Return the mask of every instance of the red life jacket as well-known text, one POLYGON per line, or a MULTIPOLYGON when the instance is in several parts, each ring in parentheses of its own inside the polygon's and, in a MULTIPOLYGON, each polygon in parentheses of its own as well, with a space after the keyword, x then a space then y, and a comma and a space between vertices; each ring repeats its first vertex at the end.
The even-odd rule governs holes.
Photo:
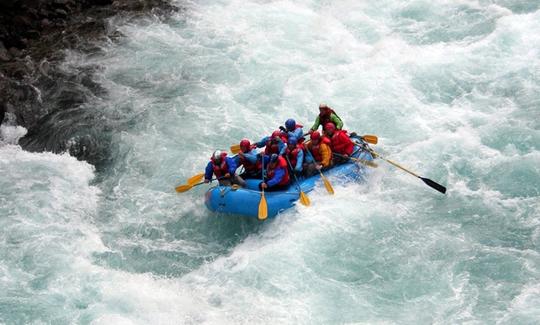
POLYGON ((296 146, 293 150, 289 150, 287 147, 286 153, 292 166, 293 169, 296 166, 298 157, 298 154, 302 149, 298 147, 300 146, 296 146))
POLYGON ((350 156, 352 153, 354 149, 354 144, 346 133, 340 130, 336 130, 332 136, 331 139, 331 143, 330 145, 333 153, 334 152, 340 154, 346 154, 350 156))
POLYGON ((281 156, 278 156, 278 160, 274 167, 272 168, 271 168, 269 163, 266 172, 266 174, 268 179, 272 179, 274 176, 276 167, 277 168, 283 168, 285 172, 285 173, 281 180, 277 185, 279 186, 283 185, 287 185, 289 182, 289 173, 287 165, 287 161, 281 156))
POLYGON ((271 156, 273 153, 278 154, 279 154, 279 146, 277 142, 270 140, 269 139, 266 143, 265 150, 265 155, 271 156))
POLYGON ((311 147, 311 151, 310 151, 313 157, 316 162, 321 162, 322 160, 322 156, 320 151, 320 147, 321 143, 326 143, 324 144, 330 145, 330 139, 329 139, 325 136, 323 136, 320 140, 316 146, 313 142, 310 143, 311 147))
POLYGON ((251 163, 249 160, 242 156, 239 156, 239 162, 241 163, 239 164, 244 166, 245 171, 250 173, 257 172, 262 169, 261 160, 257 159, 256 163, 251 163))
POLYGON ((223 152, 221 155, 221 163, 219 166, 214 163, 213 159, 211 160, 214 174, 218 178, 222 177, 229 172, 228 169, 228 167, 226 159, 227 153, 223 152))

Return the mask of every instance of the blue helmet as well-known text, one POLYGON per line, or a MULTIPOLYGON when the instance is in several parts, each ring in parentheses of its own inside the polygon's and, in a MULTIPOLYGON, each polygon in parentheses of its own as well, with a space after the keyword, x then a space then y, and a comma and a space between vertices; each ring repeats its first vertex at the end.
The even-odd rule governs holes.
POLYGON ((289 119, 285 122, 285 126, 288 131, 293 131, 295 128, 296 127, 296 123, 294 119, 289 119))
POLYGON ((291 145, 296 145, 298 142, 299 141, 295 138, 297 137, 292 137, 292 136, 288 139, 287 143, 291 145))

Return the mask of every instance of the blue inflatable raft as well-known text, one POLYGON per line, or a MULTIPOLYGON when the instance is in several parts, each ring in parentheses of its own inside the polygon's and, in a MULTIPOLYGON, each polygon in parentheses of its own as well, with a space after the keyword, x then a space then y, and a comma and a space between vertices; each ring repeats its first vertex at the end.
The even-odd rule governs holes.
MULTIPOLYGON (((261 193, 258 187, 262 179, 246 179, 246 187, 235 190, 228 186, 215 186, 210 188, 205 195, 205 204, 209 210, 220 213, 238 215, 257 218, 258 214, 258 208, 261 197, 261 193)), ((311 191, 317 186, 323 186, 320 174, 315 175, 307 178, 299 178, 297 183, 293 178, 290 188, 284 191, 265 192, 268 208, 268 218, 274 217, 283 211, 294 206, 300 195, 298 184, 303 192, 307 193, 311 191)), ((351 161, 336 166, 324 172, 324 176, 330 176, 335 177, 347 182, 363 180, 368 172, 367 167, 363 164, 351 161)), ((356 145, 353 157, 363 160, 370 161, 374 159, 370 152, 367 144, 360 139, 354 139, 356 145)))

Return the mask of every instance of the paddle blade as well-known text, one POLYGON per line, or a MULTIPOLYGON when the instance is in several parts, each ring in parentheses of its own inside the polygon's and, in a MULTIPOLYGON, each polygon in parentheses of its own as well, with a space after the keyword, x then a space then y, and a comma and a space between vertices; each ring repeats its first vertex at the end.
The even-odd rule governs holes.
POLYGON ((431 180, 426 178, 420 177, 421 180, 426 184, 436 190, 444 194, 445 194, 447 188, 431 180))
POLYGON ((176 192, 180 193, 185 192, 189 190, 194 186, 189 184, 185 184, 183 185, 178 186, 175 188, 176 192))
POLYGON ((266 219, 268 215, 268 211, 267 204, 264 194, 264 191, 262 191, 261 194, 261 198, 258 209, 258 219, 260 220, 264 220, 266 219))
POLYGON ((302 191, 300 193, 300 202, 305 206, 310 206, 310 201, 306 194, 302 191))
POLYGON ((377 144, 378 142, 378 137, 374 135, 363 135, 362 138, 365 141, 371 144, 377 144))
POLYGON ((187 180, 187 184, 192 185, 193 185, 200 182, 203 178, 205 174, 203 173, 201 173, 194 176, 193 176, 187 180))
POLYGON ((238 144, 234 145, 233 144, 230 148, 231 153, 234 154, 238 154, 241 150, 240 145, 238 144))
POLYGON ((333 195, 334 194, 334 190, 331 184, 327 178, 323 175, 321 173, 321 175, 323 179, 324 185, 328 193, 333 195))

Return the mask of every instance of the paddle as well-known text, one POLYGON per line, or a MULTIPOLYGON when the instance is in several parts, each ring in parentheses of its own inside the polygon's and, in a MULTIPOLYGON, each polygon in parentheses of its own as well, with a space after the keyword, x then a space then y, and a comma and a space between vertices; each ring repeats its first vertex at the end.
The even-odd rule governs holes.
POLYGON ((320 169, 317 171, 319 171, 322 179, 323 179, 324 185, 328 193, 333 195, 334 194, 334 190, 331 184, 327 178, 324 175, 320 169))
POLYGON ((378 142, 378 137, 374 135, 364 135, 360 137, 365 141, 371 144, 377 144, 378 142))
POLYGON ((298 187, 298 189, 300 193, 300 201, 303 205, 308 206, 310 205, 310 201, 306 194, 303 192, 297 178, 293 168, 287 156, 285 154, 285 158, 290 168, 296 183, 298 187))
POLYGON ((439 184, 434 181, 427 178, 422 177, 410 171, 396 163, 381 156, 377 153, 372 150, 371 149, 371 153, 376 157, 381 159, 402 170, 422 180, 425 184, 438 191, 444 194, 445 194, 447 188, 440 184, 439 184))
MULTIPOLYGON (((268 215, 268 211, 267 204, 264 194, 264 188, 261 187, 261 198, 259 203, 258 212, 258 219, 260 220, 264 220, 266 219, 268 215)), ((262 182, 264 182, 264 157, 262 157, 262 167, 261 172, 262 178, 262 182)))
POLYGON ((369 160, 361 159, 353 157, 346 157, 343 155, 336 153, 331 153, 334 155, 343 158, 351 160, 357 162, 361 163, 370 167, 376 168, 379 166, 374 162, 369 160))
POLYGON ((201 173, 194 176, 193 176, 187 180, 187 184, 192 184, 192 185, 201 181, 203 178, 205 174, 206 173, 201 173))
POLYGON ((203 180, 202 182, 191 184, 184 184, 176 187, 176 192, 183 193, 181 192, 185 192, 196 186, 203 184, 205 184, 205 182, 203 180))

